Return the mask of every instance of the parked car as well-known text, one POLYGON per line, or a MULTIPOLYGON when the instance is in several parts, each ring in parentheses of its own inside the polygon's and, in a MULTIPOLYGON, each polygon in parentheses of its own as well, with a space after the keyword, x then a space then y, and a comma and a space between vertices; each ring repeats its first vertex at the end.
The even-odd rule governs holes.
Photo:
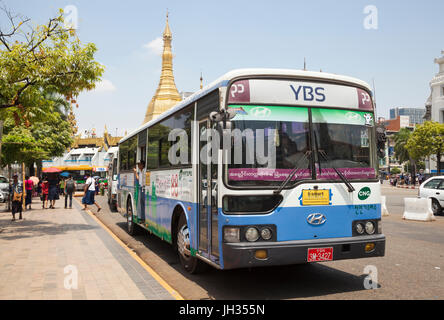
POLYGON ((442 210, 444 206, 444 176, 434 176, 424 181, 419 188, 419 197, 424 198, 432 198, 432 209, 434 215, 438 215, 442 214, 442 210))
POLYGON ((7 202, 9 198, 9 182, 8 178, 4 177, 5 176, 0 176, 0 202, 7 202))

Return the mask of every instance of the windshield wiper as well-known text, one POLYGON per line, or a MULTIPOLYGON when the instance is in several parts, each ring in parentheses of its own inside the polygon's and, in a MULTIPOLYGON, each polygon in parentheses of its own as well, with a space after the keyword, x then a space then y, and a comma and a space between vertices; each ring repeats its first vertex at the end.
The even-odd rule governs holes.
MULTIPOLYGON (((329 166, 337 173, 337 174, 347 187, 349 192, 351 192, 355 191, 354 187, 352 186, 348 180, 344 177, 342 173, 341 173, 332 165, 329 166)), ((317 151, 318 155, 321 155, 327 163, 328 162, 329 162, 327 155, 324 150, 322 150, 318 149, 317 151)))
POLYGON ((273 194, 280 194, 281 192, 285 187, 288 183, 293 177, 300 168, 299 167, 300 163, 304 160, 305 160, 310 156, 312 151, 310 150, 308 150, 303 156, 296 164, 294 168, 292 170, 289 175, 279 188, 278 190, 274 190, 273 194))

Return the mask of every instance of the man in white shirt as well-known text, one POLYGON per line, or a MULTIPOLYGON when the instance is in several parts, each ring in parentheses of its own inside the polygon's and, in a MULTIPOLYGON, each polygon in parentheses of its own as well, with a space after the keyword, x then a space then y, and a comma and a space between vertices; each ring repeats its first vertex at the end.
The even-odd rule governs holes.
POLYGON ((95 200, 94 198, 95 196, 95 180, 91 177, 89 173, 85 173, 87 174, 85 175, 87 179, 85 183, 84 190, 84 195, 82 199, 82 203, 84 204, 84 209, 82 210, 86 210, 88 205, 90 205, 95 204, 98 209, 97 211, 98 213, 101 209, 101 208, 95 200))
POLYGON ((136 186, 138 189, 137 214, 139 222, 144 222, 145 220, 145 190, 144 190, 146 179, 146 174, 145 163, 142 159, 138 164, 136 168, 134 168, 137 183, 136 186))

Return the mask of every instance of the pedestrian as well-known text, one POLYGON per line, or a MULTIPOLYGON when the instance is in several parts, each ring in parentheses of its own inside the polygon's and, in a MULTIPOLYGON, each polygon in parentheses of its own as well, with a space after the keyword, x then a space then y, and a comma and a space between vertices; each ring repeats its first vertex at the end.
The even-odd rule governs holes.
POLYGON ((92 205, 94 204, 98 208, 97 212, 100 212, 101 208, 95 200, 95 191, 96 193, 95 179, 92 178, 89 173, 86 173, 86 182, 84 188, 84 195, 82 199, 82 204, 84 204, 84 206, 83 210, 86 210, 88 205, 92 205))
POLYGON ((43 179, 41 186, 42 188, 42 196, 41 201, 42 199, 42 208, 45 209, 47 208, 47 203, 49 191, 49 183, 46 176, 44 176, 43 179))
POLYGON ((50 202, 50 207, 48 208, 55 209, 55 203, 59 198, 59 182, 56 176, 52 174, 51 174, 48 180, 49 186, 48 199, 50 202))
POLYGON ((97 178, 94 179, 95 185, 95 195, 98 195, 99 193, 99 179, 97 178))
POLYGON ((76 188, 76 184, 72 177, 72 175, 69 175, 68 179, 65 182, 64 192, 65 200, 65 210, 67 207, 67 201, 69 197, 69 207, 71 210, 72 206, 72 200, 73 194, 76 188))
POLYGON ((60 188, 60 195, 65 195, 65 179, 62 177, 60 180, 59 186, 60 188))
POLYGON ((23 219, 22 218, 23 193, 23 185, 18 182, 18 175, 14 173, 13 178, 13 182, 10 187, 10 194, 12 194, 12 217, 13 215, 12 221, 15 221, 15 214, 19 212, 19 220, 23 219))
POLYGON ((33 181, 29 179, 29 176, 26 176, 25 179, 25 185, 26 195, 25 202, 25 206, 26 208, 29 204, 29 210, 31 210, 32 198, 33 189, 34 183, 33 181))
POLYGON ((41 197, 42 193, 42 178, 39 178, 39 182, 38 182, 36 190, 39 197, 41 197))

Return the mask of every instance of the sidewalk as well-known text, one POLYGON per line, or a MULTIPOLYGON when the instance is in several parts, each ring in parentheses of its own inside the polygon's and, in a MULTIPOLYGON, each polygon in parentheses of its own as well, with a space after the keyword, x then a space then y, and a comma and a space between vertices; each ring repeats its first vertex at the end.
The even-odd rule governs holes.
POLYGON ((42 209, 39 199, 33 199, 33 209, 24 213, 24 220, 11 221, 12 215, 8 212, 0 212, 0 299, 73 299, 77 300, 92 299, 144 299, 153 300, 174 299, 173 295, 163 286, 138 262, 104 229, 86 212, 80 210, 80 205, 74 200, 72 209, 63 209, 63 199, 57 200, 56 209, 42 209), (76 269, 78 276, 78 289, 65 289, 65 282, 73 277, 76 269))

